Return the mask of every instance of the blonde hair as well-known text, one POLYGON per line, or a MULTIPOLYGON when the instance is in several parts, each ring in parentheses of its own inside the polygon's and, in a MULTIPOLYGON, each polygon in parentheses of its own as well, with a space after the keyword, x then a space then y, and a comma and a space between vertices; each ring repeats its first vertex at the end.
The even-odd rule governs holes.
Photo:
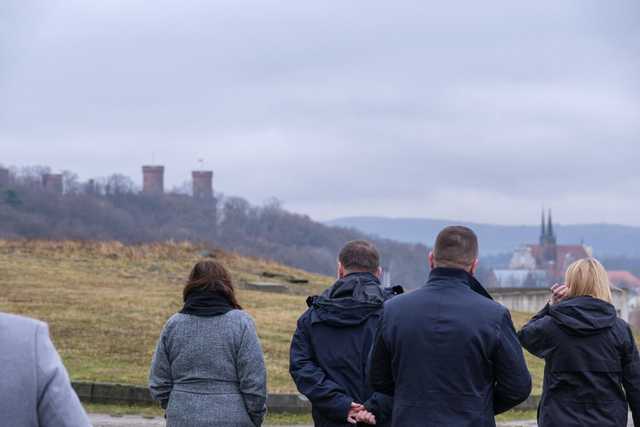
POLYGON ((603 300, 612 304, 612 296, 609 279, 606 270, 599 261, 594 258, 586 258, 573 262, 568 268, 565 275, 565 283, 568 287, 568 293, 566 297, 589 296, 603 300))

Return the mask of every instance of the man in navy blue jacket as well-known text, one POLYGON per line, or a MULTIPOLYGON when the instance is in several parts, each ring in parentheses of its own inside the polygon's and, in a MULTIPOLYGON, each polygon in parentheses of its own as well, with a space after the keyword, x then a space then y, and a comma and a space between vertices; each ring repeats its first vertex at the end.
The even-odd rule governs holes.
POLYGON ((370 384, 375 391, 393 396, 392 427, 418 426, 449 427, 495 427, 495 415, 509 410, 526 399, 531 392, 531 378, 508 310, 494 301, 473 275, 477 267, 478 245, 476 236, 470 228, 448 227, 441 231, 429 259, 432 270, 425 286, 411 293, 397 297, 385 304, 383 319, 374 344, 369 372, 370 384))
POLYGON ((320 296, 310 297, 307 302, 310 308, 300 317, 291 345, 290 358, 290 372, 298 390, 310 400, 315 427, 349 427, 357 422, 375 422, 380 426, 389 425, 392 403, 390 397, 372 390, 366 379, 366 366, 385 301, 397 293, 401 293, 401 288, 382 288, 379 279, 381 272, 378 252, 371 243, 364 241, 353 241, 346 244, 339 254, 338 271, 339 280, 320 296))

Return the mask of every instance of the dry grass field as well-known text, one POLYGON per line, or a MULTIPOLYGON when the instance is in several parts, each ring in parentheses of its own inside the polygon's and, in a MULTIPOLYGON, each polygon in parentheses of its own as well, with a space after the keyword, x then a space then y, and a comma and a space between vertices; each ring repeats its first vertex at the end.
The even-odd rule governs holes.
MULTIPOLYGON (((52 336, 74 380, 146 384, 148 368, 158 335, 166 319, 181 307, 181 288, 192 265, 202 257, 206 248, 186 243, 168 243, 137 246, 127 246, 113 242, 100 243, 32 241, 0 241, 0 311, 22 314, 41 319, 49 323, 52 336)), ((266 271, 308 279, 309 285, 289 284, 292 294, 273 294, 239 289, 240 302, 256 321, 266 357, 269 374, 269 388, 271 392, 291 392, 295 390, 288 373, 288 347, 297 317, 306 309, 306 295, 319 292, 332 282, 331 278, 312 274, 266 261, 213 250, 208 253, 230 269, 236 284, 252 281, 271 281, 260 276, 266 271)), ((527 355, 536 386, 534 392, 540 393, 543 363, 527 355)), ((529 315, 514 313, 514 321, 520 326, 529 315)))
MULTIPOLYGON (((16 242, 0 241, 0 310, 34 317, 49 322, 52 336, 73 378, 79 380, 146 384, 148 368, 156 341, 166 319, 180 308, 182 286, 193 264, 201 258, 204 248, 189 244, 156 244, 140 246, 126 246, 116 243, 49 242, 41 241, 16 242)), ((229 268, 237 284, 247 281, 269 281, 260 276, 264 270, 309 279, 310 285, 288 285, 301 295, 287 295, 239 290, 239 300, 256 321, 269 367, 270 390, 274 392, 294 390, 288 374, 288 346, 297 318, 305 308, 305 295, 319 291, 331 283, 331 278, 311 274, 268 262, 213 250, 212 255, 229 268)))

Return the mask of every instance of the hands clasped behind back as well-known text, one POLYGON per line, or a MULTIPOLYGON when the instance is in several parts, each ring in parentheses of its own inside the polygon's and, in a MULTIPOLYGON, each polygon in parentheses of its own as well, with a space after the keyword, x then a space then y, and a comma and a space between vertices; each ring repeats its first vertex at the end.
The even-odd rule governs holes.
POLYGON ((347 421, 352 424, 363 423, 374 425, 376 424, 376 420, 374 415, 367 410, 364 405, 353 402, 350 410, 347 417, 347 421))

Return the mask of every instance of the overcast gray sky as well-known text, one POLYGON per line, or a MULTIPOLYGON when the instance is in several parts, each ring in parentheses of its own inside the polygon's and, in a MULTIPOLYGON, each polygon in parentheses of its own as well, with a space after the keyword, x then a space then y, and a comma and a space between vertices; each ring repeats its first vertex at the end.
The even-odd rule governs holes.
POLYGON ((443 218, 499 223, 537 223, 541 204, 552 208, 559 223, 606 222, 640 225, 640 4, 637 0, 513 1, 324 1, 4 0, 0 4, 0 164, 21 166, 39 164, 76 171, 84 179, 122 172, 141 182, 140 165, 154 161, 166 165, 168 186, 183 184, 201 157, 215 172, 215 190, 261 203, 271 196, 283 200, 287 208, 322 220, 351 214, 443 218))

